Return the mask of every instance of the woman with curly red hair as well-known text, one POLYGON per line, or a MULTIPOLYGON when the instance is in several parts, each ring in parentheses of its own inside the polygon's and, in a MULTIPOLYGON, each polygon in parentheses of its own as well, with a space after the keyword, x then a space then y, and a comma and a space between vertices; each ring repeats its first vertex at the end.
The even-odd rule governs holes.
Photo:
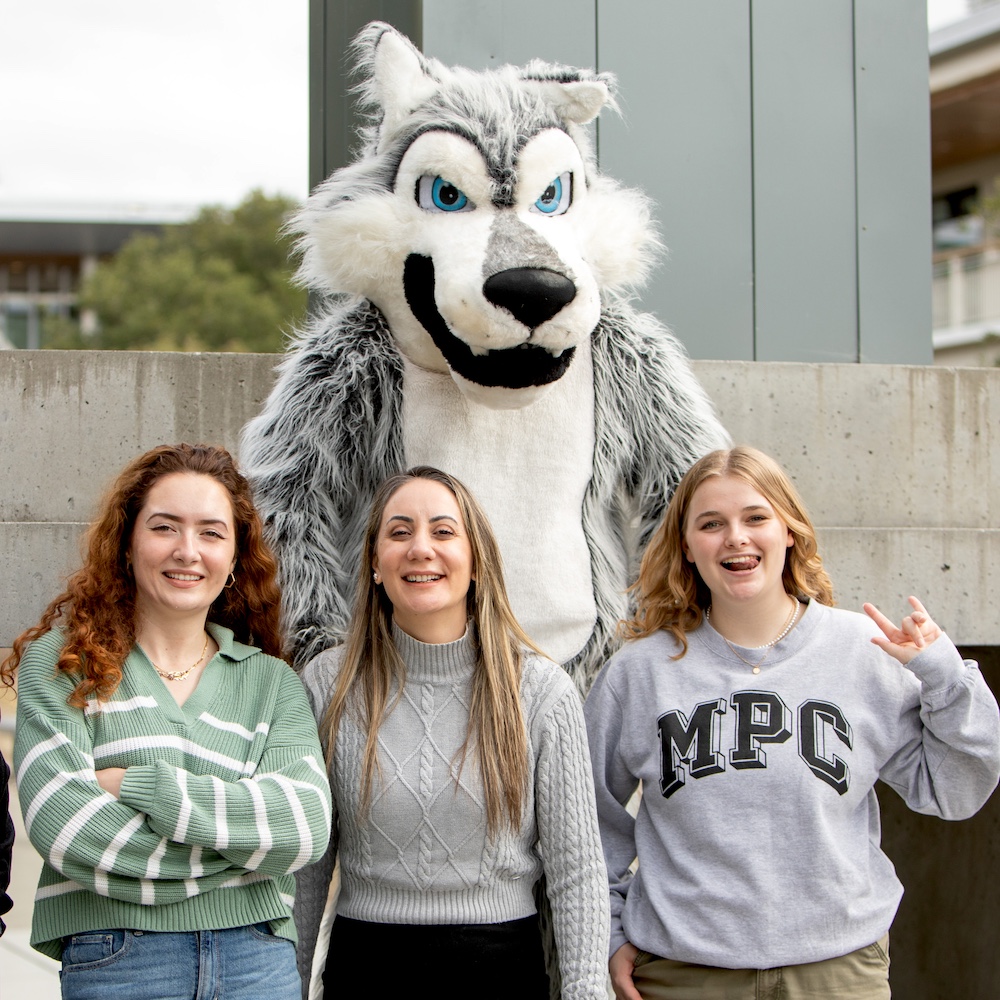
POLYGON ((1 671, 8 686, 17 672, 18 712, 14 761, 26 831, 45 860, 33 914, 32 945, 61 962, 64 999, 190 1000, 206 981, 220 985, 211 996, 235 1000, 293 1000, 300 991, 294 956, 293 871, 323 855, 329 835, 330 799, 316 728, 300 681, 282 660, 276 563, 264 540, 248 484, 224 448, 184 445, 156 447, 129 464, 112 485, 87 536, 85 562, 35 625, 19 637, 1 671))

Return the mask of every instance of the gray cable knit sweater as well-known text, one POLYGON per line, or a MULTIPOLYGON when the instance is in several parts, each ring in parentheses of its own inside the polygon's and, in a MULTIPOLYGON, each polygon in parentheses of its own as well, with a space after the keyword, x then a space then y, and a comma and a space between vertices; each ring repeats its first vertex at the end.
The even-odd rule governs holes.
MULTIPOLYGON (((342 881, 337 913, 359 920, 392 923, 492 923, 522 918, 536 912, 532 889, 543 871, 547 879, 564 999, 606 1000, 606 960, 609 930, 607 883, 597 824, 591 773, 580 699, 567 674, 555 664, 526 651, 520 692, 528 734, 532 777, 524 819, 516 835, 506 828, 488 839, 480 772, 472 753, 460 770, 458 752, 465 739, 476 646, 469 634, 451 644, 427 645, 394 628, 395 641, 408 670, 402 696, 378 734, 382 778, 375 777, 369 817, 358 822, 364 733, 348 713, 341 724, 330 770, 335 815, 334 838, 324 859, 298 873, 295 917, 300 937, 299 958, 305 992, 339 842, 342 881)), ((340 649, 331 649, 312 659, 301 675, 318 721, 322 721, 337 676, 340 649)))

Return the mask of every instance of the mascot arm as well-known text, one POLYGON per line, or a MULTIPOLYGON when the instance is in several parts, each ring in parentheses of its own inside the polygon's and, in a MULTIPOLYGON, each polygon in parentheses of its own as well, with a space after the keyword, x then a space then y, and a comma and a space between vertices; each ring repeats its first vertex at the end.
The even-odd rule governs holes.
POLYGON ((624 304, 606 312, 594 335, 597 449, 594 472, 609 482, 623 483, 626 528, 635 565, 630 568, 630 579, 634 579, 637 562, 664 513, 672 493, 688 468, 708 451, 730 446, 730 437, 719 420, 712 403, 694 375, 683 347, 652 314, 639 312, 624 304), (598 465, 618 462, 618 469, 599 472, 598 465))
POLYGON ((280 367, 277 382, 261 414, 245 427, 240 458, 254 489, 254 498, 281 566, 284 620, 295 666, 301 666, 319 652, 341 641, 350 611, 367 511, 376 484, 403 465, 399 428, 402 366, 381 314, 367 301, 349 307, 338 303, 316 318, 280 367))

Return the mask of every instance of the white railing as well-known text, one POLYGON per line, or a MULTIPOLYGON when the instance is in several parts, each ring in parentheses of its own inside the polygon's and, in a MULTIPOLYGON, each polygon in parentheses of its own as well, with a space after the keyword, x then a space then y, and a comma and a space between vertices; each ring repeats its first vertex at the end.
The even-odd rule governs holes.
POLYGON ((1000 330, 1000 243, 972 249, 963 249, 935 254, 933 261, 932 310, 934 330, 958 330, 964 327, 980 327, 984 324, 995 323, 1000 330))

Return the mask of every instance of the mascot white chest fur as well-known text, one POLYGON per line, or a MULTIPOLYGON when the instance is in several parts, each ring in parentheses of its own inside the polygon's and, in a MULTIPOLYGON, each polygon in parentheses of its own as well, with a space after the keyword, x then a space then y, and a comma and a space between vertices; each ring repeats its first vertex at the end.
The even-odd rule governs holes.
POLYGON ((675 339, 653 316, 635 311, 627 297, 645 277, 655 245, 645 198, 598 174, 583 127, 611 100, 612 76, 539 63, 478 73, 428 60, 387 24, 371 24, 357 37, 355 54, 372 120, 360 158, 321 184, 295 221, 303 257, 301 276, 326 302, 292 346, 264 411, 246 428, 241 455, 282 564, 286 615, 299 663, 340 639, 350 608, 367 510, 374 488, 383 477, 417 463, 438 466, 465 480, 489 514, 501 545, 513 607, 527 632, 585 686, 609 650, 638 547, 646 541, 679 477, 698 456, 728 440, 675 339))

